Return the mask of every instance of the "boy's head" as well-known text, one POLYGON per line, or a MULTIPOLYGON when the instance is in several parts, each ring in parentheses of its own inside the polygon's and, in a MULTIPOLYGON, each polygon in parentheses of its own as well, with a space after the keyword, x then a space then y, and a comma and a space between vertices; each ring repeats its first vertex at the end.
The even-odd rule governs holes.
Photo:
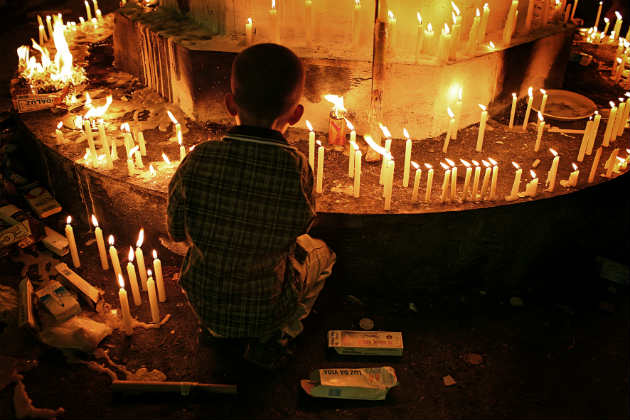
POLYGON ((305 71, 300 60, 290 49, 274 44, 259 44, 248 48, 238 54, 233 63, 231 77, 231 93, 226 95, 226 105, 229 113, 236 118, 237 124, 260 126, 274 129, 284 132, 288 126, 297 123, 303 114, 303 106, 299 104, 304 89, 305 71))

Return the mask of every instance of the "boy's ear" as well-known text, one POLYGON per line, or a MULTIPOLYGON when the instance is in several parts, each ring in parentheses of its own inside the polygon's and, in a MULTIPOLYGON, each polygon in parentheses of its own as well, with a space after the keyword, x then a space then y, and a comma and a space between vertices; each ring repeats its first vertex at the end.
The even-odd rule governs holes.
POLYGON ((225 102, 226 108, 228 112, 232 117, 236 117, 238 113, 238 107, 235 101, 234 96, 232 93, 227 93, 225 96, 225 102))
POLYGON ((288 120, 289 125, 294 125, 298 123, 302 117, 304 113, 304 108, 302 104, 298 104, 288 120))

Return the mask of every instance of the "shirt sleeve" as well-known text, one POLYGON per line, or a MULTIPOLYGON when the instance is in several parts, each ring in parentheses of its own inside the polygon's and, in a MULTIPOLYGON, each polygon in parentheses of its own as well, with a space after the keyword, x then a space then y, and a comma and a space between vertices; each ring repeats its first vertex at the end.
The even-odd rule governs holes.
POLYGON ((174 174, 169 184, 168 194, 167 217, 167 225, 169 234, 174 241, 181 242, 186 240, 185 217, 186 212, 185 199, 185 191, 182 173, 183 169, 183 163, 174 174))

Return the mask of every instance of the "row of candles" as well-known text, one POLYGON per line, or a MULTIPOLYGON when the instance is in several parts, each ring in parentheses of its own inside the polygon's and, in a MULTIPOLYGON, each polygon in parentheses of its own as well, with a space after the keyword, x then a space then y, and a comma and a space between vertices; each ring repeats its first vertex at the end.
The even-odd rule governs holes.
MULTIPOLYGON (((53 30, 54 26, 58 21, 64 28, 64 30, 77 31, 77 24, 73 21, 67 22, 64 26, 62 14, 58 13, 57 15, 49 15, 45 16, 46 26, 44 25, 44 21, 40 15, 37 16, 37 20, 39 36, 39 45, 42 45, 49 40, 53 40, 53 30)), ((79 17, 79 27, 83 27, 87 21, 91 23, 95 29, 103 18, 101 10, 99 9, 98 0, 92 0, 94 12, 93 15, 89 2, 86 0, 84 2, 86 10, 86 16, 85 20, 83 16, 79 17)))
MULTIPOLYGON (((156 249, 152 251, 155 280, 152 271, 146 268, 142 247, 144 240, 144 229, 140 229, 135 251, 130 247, 128 257, 128 263, 126 267, 127 275, 135 306, 140 306, 142 302, 140 288, 148 293, 152 323, 160 323, 159 306, 158 302, 166 302, 166 296, 161 261, 158 257, 156 249), (141 286, 138 285, 138 278, 136 272, 136 266, 140 279, 141 286), (136 264, 134 266, 134 255, 136 264)), ((119 298, 122 316, 123 330, 129 335, 132 330, 132 318, 120 262, 113 235, 109 235, 108 239, 109 249, 106 249, 102 230, 99 226, 97 218, 92 214, 91 219, 94 228, 94 232, 102 270, 109 270, 109 261, 111 261, 115 279, 119 285, 119 298)), ((81 266, 73 228, 71 224, 72 219, 69 215, 66 222, 65 233, 68 242, 73 265, 76 269, 81 266)))

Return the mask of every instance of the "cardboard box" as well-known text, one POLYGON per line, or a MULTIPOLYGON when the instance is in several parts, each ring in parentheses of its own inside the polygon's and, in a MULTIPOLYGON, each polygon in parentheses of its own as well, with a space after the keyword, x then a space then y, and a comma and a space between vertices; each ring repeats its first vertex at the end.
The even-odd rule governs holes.
POLYGON ((397 386, 398 382, 395 371, 392 367, 387 366, 385 367, 350 369, 324 369, 316 370, 311 373, 310 378, 301 380, 301 386, 308 395, 320 398, 353 399, 358 400, 384 400, 389 390, 393 387, 397 386))
POLYGON ((14 109, 18 111, 18 113, 24 113, 42 110, 52 108, 63 104, 65 98, 70 90, 70 86, 68 86, 61 91, 50 93, 39 93, 20 85, 19 80, 13 78, 11 89, 12 101, 14 109))
POLYGON ((10 217, 0 213, 0 247, 5 247, 25 239, 30 235, 30 231, 27 226, 10 217))
POLYGON ((81 308, 76 298, 62 285, 56 281, 51 281, 36 292, 39 302, 44 305, 49 312, 54 316, 57 321, 61 322, 66 320, 81 312, 81 308))
POLYGON ((69 253, 69 244, 67 238, 54 230, 46 226, 44 226, 46 236, 42 239, 42 243, 52 252, 59 256, 63 256, 69 253))
POLYGON ((403 352, 402 332, 371 331, 332 330, 328 332, 328 348, 334 348, 339 354, 346 355, 360 355, 383 356, 402 356, 403 352))
POLYGON ((45 218, 57 213, 61 211, 62 209, 61 205, 57 202, 47 190, 41 186, 37 186, 27 191, 24 197, 38 217, 45 218))
POLYGON ((65 279, 65 284, 83 298, 83 299, 93 310, 95 307, 100 297, 101 291, 89 283, 73 271, 64 263, 60 263, 55 266, 55 268, 65 279))

